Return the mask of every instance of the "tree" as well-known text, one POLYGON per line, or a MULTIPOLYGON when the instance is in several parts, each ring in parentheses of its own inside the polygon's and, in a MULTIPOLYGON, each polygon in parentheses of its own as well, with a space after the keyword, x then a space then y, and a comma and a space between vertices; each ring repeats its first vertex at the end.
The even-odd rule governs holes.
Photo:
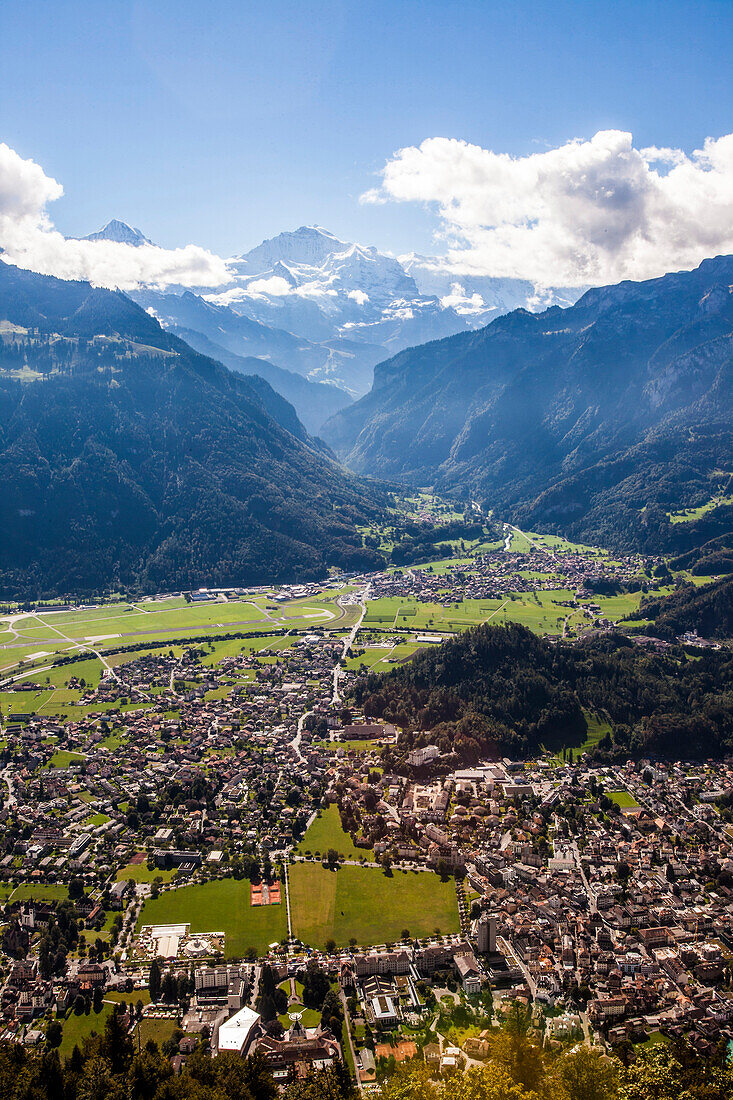
POLYGON ((309 960, 303 982, 303 1002, 306 1007, 317 1009, 322 1007, 326 994, 330 988, 328 977, 315 960, 309 960))
POLYGON ((343 1024, 343 1008, 340 997, 330 988, 324 999, 321 1011, 321 1023, 332 1031, 336 1037, 340 1037, 343 1024))
POLYGON ((49 1024, 46 1033, 46 1045, 48 1049, 55 1049, 59 1047, 61 1043, 63 1032, 62 1024, 57 1020, 52 1020, 49 1024))
POLYGON ((156 958, 151 963, 149 974, 149 988, 151 1000, 156 1001, 160 995, 161 987, 161 976, 160 967, 156 958))
POLYGON ((84 895, 84 888, 82 879, 78 877, 72 877, 69 882, 68 890, 69 898, 73 901, 80 900, 84 895))
POLYGON ((569 1100, 613 1100, 618 1094, 618 1064, 583 1046, 562 1057, 557 1064, 557 1075, 569 1100))
POLYGON ((88 1060, 84 1067, 77 1091, 78 1100, 108 1100, 123 1096, 121 1081, 115 1081, 113 1068, 109 1061, 102 1056, 97 1055, 88 1060))
POLYGON ((119 1012, 113 1011, 107 1018, 105 1026, 104 1036, 100 1045, 100 1054, 107 1059, 114 1074, 120 1074, 126 1071, 131 1061, 133 1052, 133 1045, 119 1012))
POLYGON ((93 992, 93 998, 92 1005, 94 1013, 97 1014, 102 1011, 103 1005, 103 992, 101 986, 96 986, 93 992))

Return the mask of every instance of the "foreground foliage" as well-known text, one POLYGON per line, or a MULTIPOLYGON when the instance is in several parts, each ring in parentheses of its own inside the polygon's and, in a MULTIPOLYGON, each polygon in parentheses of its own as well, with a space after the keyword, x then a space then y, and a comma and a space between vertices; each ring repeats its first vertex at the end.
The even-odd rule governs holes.
MULTIPOLYGON (((382 1100, 729 1100, 733 1095, 733 1075, 724 1046, 704 1057, 682 1042, 641 1049, 627 1068, 618 1059, 581 1046, 559 1053, 544 1049, 530 1031, 528 1013, 517 1005, 504 1026, 491 1035, 489 1060, 484 1064, 436 1080, 425 1064, 417 1061, 400 1065, 382 1087, 382 1100)), ((275 1100, 279 1092, 261 1057, 255 1055, 246 1059, 226 1053, 214 1058, 200 1045, 178 1073, 153 1041, 137 1053, 118 1013, 110 1015, 103 1036, 93 1036, 62 1062, 55 1050, 35 1056, 16 1043, 0 1042, 0 1100, 275 1100)), ((356 1094, 354 1083, 342 1065, 289 1081, 284 1092, 285 1100, 351 1100, 356 1094)))

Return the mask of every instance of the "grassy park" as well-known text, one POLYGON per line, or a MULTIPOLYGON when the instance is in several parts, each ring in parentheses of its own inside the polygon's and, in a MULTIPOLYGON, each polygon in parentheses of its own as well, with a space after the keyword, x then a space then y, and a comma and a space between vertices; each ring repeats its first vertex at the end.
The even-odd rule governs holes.
POLYGON ((71 1009, 62 1023, 63 1029, 62 1039, 58 1054, 63 1058, 71 1055, 76 1044, 81 1048, 84 1039, 95 1033, 99 1035, 103 1034, 107 1018, 114 1009, 114 1005, 110 1003, 104 1003, 99 1013, 95 1013, 92 1007, 89 1011, 77 1014, 71 1009))
POLYGON ((297 849, 302 854, 307 852, 325 854, 331 848, 335 849, 342 858, 357 860, 363 857, 373 860, 373 853, 370 849, 358 848, 354 845, 349 834, 342 829, 338 808, 333 803, 320 813, 311 824, 297 849))
POLYGON ((454 880, 443 882, 433 873, 395 871, 392 876, 386 876, 381 869, 344 866, 333 872, 326 869, 319 863, 297 863, 290 868, 290 895, 294 934, 304 942, 322 948, 330 938, 340 946, 346 946, 352 937, 362 946, 399 940, 405 928, 411 936, 424 937, 434 934, 437 928, 443 934, 457 931, 459 926, 454 880))
POLYGON ((189 923, 192 932, 221 931, 225 933, 227 958, 241 958, 251 946, 259 953, 265 953, 270 943, 279 941, 287 936, 287 917, 285 904, 257 907, 250 907, 250 880, 224 879, 165 891, 158 898, 148 900, 144 906, 137 925, 189 923))
POLYGON ((142 883, 152 883, 156 878, 167 884, 178 872, 174 869, 148 868, 146 861, 141 863, 130 863, 118 870, 116 874, 117 881, 125 880, 142 883))

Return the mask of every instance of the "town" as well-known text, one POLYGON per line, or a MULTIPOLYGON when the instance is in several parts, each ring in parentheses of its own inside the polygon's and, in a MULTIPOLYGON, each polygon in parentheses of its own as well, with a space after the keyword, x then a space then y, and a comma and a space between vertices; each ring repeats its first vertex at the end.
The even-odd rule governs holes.
MULTIPOLYGON (((44 609, 9 616, 9 629, 23 661, 3 682, 2 937, 2 1037, 70 1052, 115 1012, 140 1043, 156 1040, 179 1070, 194 1050, 261 1052, 276 1081, 287 1082, 296 1067, 344 1064, 363 1090, 371 1090, 394 1063, 420 1057, 436 1071, 480 1063, 488 1054, 491 1028, 518 1003, 527 1007, 537 1032, 548 1044, 581 1043, 603 1050, 686 1035, 701 1049, 733 1034, 733 813, 733 760, 720 765, 642 760, 610 766, 593 761, 592 745, 531 760, 493 759, 467 767, 432 744, 428 728, 406 750, 398 728, 354 709, 350 689, 367 668, 384 669, 478 621, 523 619, 549 638, 610 630, 621 617, 633 623, 643 591, 658 591, 667 580, 661 560, 611 559, 586 549, 544 544, 508 528, 505 542, 455 561, 328 580, 329 604, 320 585, 242 592, 204 591, 136 603, 125 621, 167 616, 165 628, 72 634, 75 621, 110 622, 116 607, 44 609), (209 615, 185 631, 175 616, 209 615)), ((597 740, 605 734, 603 715, 591 716, 597 740)))

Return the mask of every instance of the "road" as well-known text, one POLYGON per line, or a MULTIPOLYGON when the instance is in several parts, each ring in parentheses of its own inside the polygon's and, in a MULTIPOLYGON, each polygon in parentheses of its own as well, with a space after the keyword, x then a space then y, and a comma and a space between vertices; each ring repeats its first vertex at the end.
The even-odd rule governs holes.
POLYGON ((353 1064, 355 1071, 356 1082, 360 1092, 364 1090, 361 1083, 357 1065, 356 1055, 352 1039, 347 1002, 343 989, 340 989, 339 994, 344 1015, 345 1027, 353 1064))
POLYGON ((314 713, 311 709, 302 714, 298 721, 296 735, 290 743, 290 747, 294 750, 299 760, 304 762, 305 758, 300 749, 302 734, 306 720, 314 713))
POLYGON ((0 773, 0 774, 8 789, 8 807, 17 806, 17 799, 14 792, 11 779, 8 773, 7 768, 0 773))
POLYGON ((574 840, 571 846, 574 856, 577 868, 584 886, 588 903, 590 913, 595 913, 597 910, 597 906, 589 885, 582 863, 581 855, 576 841, 574 840))
POLYGON ((344 640, 342 654, 340 659, 334 667, 333 678, 333 684, 332 705, 335 705, 342 700, 339 689, 339 681, 343 672, 341 662, 345 660, 347 654, 357 635, 362 623, 366 610, 366 606, 371 584, 367 583, 359 598, 359 604, 361 611, 358 619, 344 640))

